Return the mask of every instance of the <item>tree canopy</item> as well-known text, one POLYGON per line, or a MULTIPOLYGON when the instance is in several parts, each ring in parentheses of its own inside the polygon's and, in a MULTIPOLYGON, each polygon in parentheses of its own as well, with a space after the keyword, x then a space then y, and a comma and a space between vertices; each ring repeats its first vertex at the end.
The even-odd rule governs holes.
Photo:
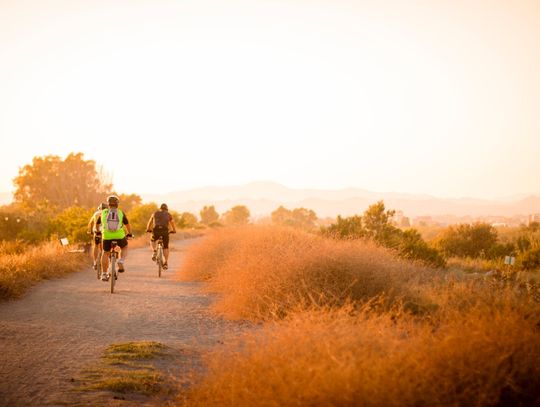
POLYGON ((312 210, 304 208, 296 208, 292 210, 287 209, 281 206, 271 213, 271 219, 274 224, 290 226, 308 230, 314 229, 316 226, 317 217, 316 213, 312 210))
POLYGON ((226 225, 233 226, 237 226, 246 225, 249 221, 250 213, 249 209, 245 206, 241 205, 237 205, 232 208, 223 215, 223 220, 226 225))
POLYGON ((209 206, 204 206, 202 210, 201 208, 200 215, 201 223, 208 226, 213 224, 217 222, 219 218, 219 214, 218 213, 213 205, 209 206))
POLYGON ((14 195, 15 202, 31 210, 35 210, 39 208, 51 208, 62 210, 74 206, 88 208, 93 207, 103 200, 104 196, 111 190, 111 185, 104 182, 97 170, 95 160, 84 160, 83 153, 71 153, 64 159, 55 155, 51 155, 33 158, 32 162, 19 169, 19 174, 13 181, 16 188, 14 195))

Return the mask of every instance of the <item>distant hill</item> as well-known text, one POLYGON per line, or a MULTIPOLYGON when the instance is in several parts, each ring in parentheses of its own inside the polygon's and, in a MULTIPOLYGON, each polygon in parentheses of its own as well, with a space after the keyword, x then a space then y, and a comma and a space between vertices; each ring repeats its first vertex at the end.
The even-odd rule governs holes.
POLYGON ((401 210, 409 217, 426 216, 446 216, 465 217, 500 216, 509 217, 534 213, 540 213, 540 196, 530 196, 515 200, 486 200, 466 198, 458 199, 444 199, 430 196, 387 192, 376 192, 353 188, 335 190, 293 189, 274 182, 255 182, 244 185, 225 187, 208 187, 162 194, 142 194, 144 201, 167 202, 171 208, 181 211, 188 211, 196 213, 205 205, 215 205, 219 213, 223 212, 235 205, 246 205, 254 216, 268 215, 280 205, 290 208, 303 207, 312 209, 321 217, 334 217, 340 214, 346 216, 362 213, 371 204, 383 199, 387 208, 401 210))

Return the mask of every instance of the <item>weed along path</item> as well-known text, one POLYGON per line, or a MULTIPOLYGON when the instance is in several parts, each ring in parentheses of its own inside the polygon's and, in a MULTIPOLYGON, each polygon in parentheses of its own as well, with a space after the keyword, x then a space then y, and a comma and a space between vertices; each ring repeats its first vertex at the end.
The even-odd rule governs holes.
POLYGON ((0 304, 0 406, 94 405, 162 405, 173 398, 173 394, 156 389, 156 383, 171 375, 185 381, 187 369, 200 367, 199 355, 210 347, 227 340, 245 329, 246 325, 219 319, 208 310, 213 298, 203 292, 200 284, 175 281, 172 270, 178 266, 191 241, 175 241, 170 260, 171 268, 159 279, 147 248, 132 250, 126 263, 126 272, 120 276, 114 294, 110 295, 110 285, 97 280, 94 271, 89 268, 61 279, 42 282, 20 299, 0 304), (111 351, 111 345, 144 341, 156 342, 160 348, 157 358, 133 361, 125 351, 110 364, 102 357, 111 351), (147 386, 142 393, 130 392, 129 384, 124 386, 124 393, 113 392, 108 389, 87 390, 118 374, 119 366, 132 373, 147 386))

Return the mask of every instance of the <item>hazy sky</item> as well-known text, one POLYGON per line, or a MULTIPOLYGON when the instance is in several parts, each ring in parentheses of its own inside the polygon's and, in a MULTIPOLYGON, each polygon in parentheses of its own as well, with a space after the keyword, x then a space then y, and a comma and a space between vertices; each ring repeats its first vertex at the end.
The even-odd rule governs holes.
POLYGON ((110 172, 119 192, 162 192, 208 185, 231 185, 257 180, 274 180, 292 187, 338 188, 352 186, 378 191, 426 193, 444 197, 496 197, 540 191, 540 1, 467 1, 269 0, 86 1, 0 0, 0 191, 10 191, 19 167, 30 162, 33 156, 81 151, 110 172))

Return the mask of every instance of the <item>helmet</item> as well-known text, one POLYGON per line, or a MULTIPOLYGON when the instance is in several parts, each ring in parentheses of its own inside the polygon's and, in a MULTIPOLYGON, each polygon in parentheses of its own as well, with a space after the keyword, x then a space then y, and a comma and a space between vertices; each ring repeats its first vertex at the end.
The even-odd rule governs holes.
POLYGON ((165 210, 166 210, 167 212, 168 208, 167 204, 163 203, 162 203, 160 207, 160 209, 165 210))
POLYGON ((107 199, 108 205, 113 207, 117 207, 119 203, 119 198, 115 195, 110 195, 107 199))
POLYGON ((106 203, 101 203, 97 208, 97 210, 103 210, 108 208, 108 204, 106 203))

